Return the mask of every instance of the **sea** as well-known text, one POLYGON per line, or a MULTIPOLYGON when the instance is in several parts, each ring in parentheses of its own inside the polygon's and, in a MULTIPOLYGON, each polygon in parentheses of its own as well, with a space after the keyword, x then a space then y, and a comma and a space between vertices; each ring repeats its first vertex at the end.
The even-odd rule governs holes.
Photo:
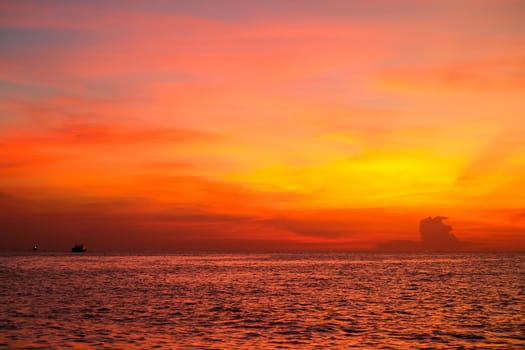
POLYGON ((345 253, 265 253, 239 254, 211 253, 141 254, 56 253, 37 252, 21 254, 0 253, 0 348, 9 349, 339 349, 525 349, 525 254, 453 253, 417 254, 345 253))

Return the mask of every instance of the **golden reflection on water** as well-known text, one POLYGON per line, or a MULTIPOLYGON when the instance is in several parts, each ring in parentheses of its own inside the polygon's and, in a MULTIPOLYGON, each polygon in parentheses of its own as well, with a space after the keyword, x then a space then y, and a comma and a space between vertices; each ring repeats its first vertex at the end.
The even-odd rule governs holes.
POLYGON ((415 348, 525 348, 524 320, 525 290, 525 255, 469 254, 406 255, 384 254, 280 254, 124 255, 120 256, 76 255, 0 256, 0 348, 179 348, 221 349, 226 348, 370 348, 387 347, 396 349, 415 348))

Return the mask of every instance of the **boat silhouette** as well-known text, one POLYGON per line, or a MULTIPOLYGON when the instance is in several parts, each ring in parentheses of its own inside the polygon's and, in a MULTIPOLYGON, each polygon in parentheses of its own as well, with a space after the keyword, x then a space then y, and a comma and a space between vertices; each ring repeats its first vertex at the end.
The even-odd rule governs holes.
POLYGON ((74 252, 85 252, 87 251, 87 247, 85 245, 81 244, 76 244, 72 247, 71 251, 74 252))
POLYGON ((38 245, 35 243, 34 244, 34 245, 32 249, 34 251, 38 251, 39 249, 38 245))

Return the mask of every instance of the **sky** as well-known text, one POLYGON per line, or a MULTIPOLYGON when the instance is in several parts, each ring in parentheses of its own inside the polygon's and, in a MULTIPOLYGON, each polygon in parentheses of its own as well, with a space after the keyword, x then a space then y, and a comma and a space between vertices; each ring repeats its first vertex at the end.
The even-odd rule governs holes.
POLYGON ((525 2, 508 0, 422 1, 295 0, 51 1, 0 0, 0 250, 30 249, 35 241, 44 249, 68 249, 76 241, 98 250, 128 249, 307 250, 366 250, 393 240, 417 240, 419 220, 429 216, 445 216, 457 239, 473 242, 478 250, 525 250, 525 25, 525 2))

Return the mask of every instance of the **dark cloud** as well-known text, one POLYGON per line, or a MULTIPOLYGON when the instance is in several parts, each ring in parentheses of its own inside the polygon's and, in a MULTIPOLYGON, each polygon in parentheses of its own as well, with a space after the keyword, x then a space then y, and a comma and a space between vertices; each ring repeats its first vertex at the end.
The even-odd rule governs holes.
POLYGON ((258 247, 287 246, 273 242, 272 238, 260 239, 255 236, 263 225, 257 220, 260 218, 244 215, 230 215, 217 213, 210 209, 174 205, 168 209, 152 211, 143 210, 149 204, 147 200, 138 198, 107 201, 88 200, 77 198, 75 202, 23 199, 0 191, 0 250, 29 250, 36 241, 41 249, 51 251, 68 251, 75 242, 81 242, 87 245, 91 251, 120 250, 156 250, 171 251, 185 249, 197 250, 222 249, 238 250, 249 246, 258 247))
POLYGON ((453 233, 449 233, 452 231, 452 227, 443 223, 443 220, 448 219, 445 217, 437 216, 433 218, 428 217, 420 221, 419 229, 421 236, 421 241, 424 248, 433 250, 436 249, 440 250, 443 249, 447 250, 457 248, 459 244, 459 242, 453 233))
POLYGON ((354 240, 358 237, 367 237, 380 231, 382 227, 389 226, 393 229, 388 232, 393 233, 402 232, 403 222, 407 222, 397 214, 391 213, 388 209, 380 207, 373 208, 331 209, 303 210, 289 211, 279 216, 276 215, 265 221, 268 226, 293 233, 298 236, 324 239, 328 241, 333 240, 339 242, 346 238, 354 240), (382 220, 376 220, 379 216, 382 220))
POLYGON ((83 123, 66 123, 48 136, 51 140, 55 140, 66 143, 87 144, 112 144, 117 143, 124 144, 128 143, 155 142, 175 142, 198 141, 207 141, 211 139, 211 135, 199 131, 182 129, 151 127, 145 127, 138 129, 127 129, 120 125, 87 124, 83 123))
POLYGON ((5 192, 1 192, 0 190, 0 206, 4 200, 8 200, 12 198, 13 197, 9 194, 5 192))
POLYGON ((313 219, 304 218, 302 219, 292 219, 282 217, 284 218, 274 218, 266 221, 271 227, 275 227, 279 229, 283 229, 294 233, 300 236, 334 239, 348 237, 352 236, 354 233, 348 226, 352 224, 348 221, 344 221, 313 219))
POLYGON ((524 220, 525 218, 525 212, 520 212, 513 214, 511 217, 512 220, 524 220))
POLYGON ((0 161, 0 169, 11 168, 17 167, 23 164, 22 162, 4 161, 0 161))
POLYGON ((403 240, 396 240, 378 243, 376 248, 377 250, 388 251, 456 251, 469 249, 473 245, 472 243, 458 240, 456 236, 451 233, 452 227, 443 223, 443 220, 448 219, 445 217, 437 216, 435 217, 428 217, 421 220, 419 224, 419 228, 421 240, 419 241, 403 240))

